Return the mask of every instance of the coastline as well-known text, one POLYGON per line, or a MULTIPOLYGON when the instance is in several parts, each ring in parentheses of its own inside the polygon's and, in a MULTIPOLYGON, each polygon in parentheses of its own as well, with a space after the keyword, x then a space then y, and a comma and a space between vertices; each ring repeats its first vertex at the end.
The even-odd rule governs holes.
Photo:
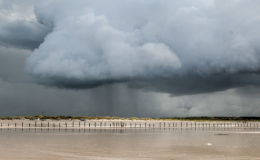
POLYGON ((229 129, 227 128, 234 129, 260 129, 260 121, 241 121, 236 120, 228 121, 221 121, 205 120, 201 121, 197 120, 157 120, 153 119, 141 120, 117 119, 67 119, 69 120, 61 119, 57 120, 49 119, 37 119, 33 120, 25 119, 15 119, 13 120, 0 120, 0 129, 9 129, 7 128, 14 129, 14 128, 21 129, 31 128, 40 129, 46 129, 50 128, 55 129, 72 129, 101 128, 137 128, 135 129, 142 128, 173 128, 196 129, 229 129))

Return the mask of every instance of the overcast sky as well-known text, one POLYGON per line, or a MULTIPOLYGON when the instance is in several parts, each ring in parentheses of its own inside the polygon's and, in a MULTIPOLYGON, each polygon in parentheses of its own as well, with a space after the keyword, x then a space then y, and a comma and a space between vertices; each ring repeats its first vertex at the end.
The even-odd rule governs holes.
POLYGON ((0 116, 15 115, 71 115, 104 116, 166 117, 175 116, 260 116, 260 10, 260 0, 254 0, 181 0, 112 0, 108 1, 102 0, 37 0, 0 0, 0 116))

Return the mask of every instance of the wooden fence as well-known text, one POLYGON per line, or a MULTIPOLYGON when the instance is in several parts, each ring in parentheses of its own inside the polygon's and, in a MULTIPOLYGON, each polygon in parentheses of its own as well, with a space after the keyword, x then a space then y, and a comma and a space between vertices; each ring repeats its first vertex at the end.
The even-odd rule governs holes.
POLYGON ((227 128, 233 129, 237 128, 238 129, 246 128, 250 129, 251 128, 253 129, 260 128, 260 122, 240 122, 233 121, 235 122, 214 121, 210 122, 190 121, 123 121, 118 121, 112 120, 114 121, 107 120, 103 121, 97 120, 98 121, 93 120, 87 121, 55 121, 51 120, 43 121, 38 120, 34 121, 19 121, 5 120, 0 122, 0 129, 17 128, 36 128, 34 129, 40 128, 44 129, 48 128, 57 129, 71 129, 75 128, 79 129, 90 128, 173 128, 196 129, 219 129, 217 128, 229 129, 227 128))

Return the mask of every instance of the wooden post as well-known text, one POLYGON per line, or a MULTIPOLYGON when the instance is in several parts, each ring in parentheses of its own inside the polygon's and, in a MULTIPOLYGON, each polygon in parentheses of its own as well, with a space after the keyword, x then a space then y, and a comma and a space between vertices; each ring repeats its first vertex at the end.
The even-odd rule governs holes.
POLYGON ((23 121, 22 123, 22 129, 23 127, 23 121))

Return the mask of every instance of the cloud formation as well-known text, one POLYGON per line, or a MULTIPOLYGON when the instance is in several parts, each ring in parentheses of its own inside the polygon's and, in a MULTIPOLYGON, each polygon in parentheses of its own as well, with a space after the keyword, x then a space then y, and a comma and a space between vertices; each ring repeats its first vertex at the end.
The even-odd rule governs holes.
POLYGON ((46 0, 36 4, 32 2, 34 17, 33 25, 26 24, 22 25, 16 21, 5 25, 11 25, 15 27, 1 27, 0 34, 8 38, 2 38, 0 41, 17 45, 28 46, 34 50, 27 63, 26 70, 42 83, 59 86, 70 87, 81 87, 121 81, 129 81, 129 86, 149 90, 172 93, 177 95, 210 92, 248 85, 259 85, 260 51, 260 40, 259 36, 260 30, 260 2, 256 0, 249 1, 237 0, 226 1, 208 0, 167 0, 163 1, 157 0, 114 0, 108 1, 96 0, 78 1, 60 0, 46 0), (11 35, 15 30, 23 33, 32 32, 28 41, 21 39, 26 35, 11 35))
POLYGON ((32 1, 16 1, 12 0, 8 1, 0 0, 0 10, 1 8, 0 15, 0 46, 19 48, 32 50, 36 48, 44 41, 44 37, 50 32, 50 28, 37 22, 33 9, 33 5, 32 1))
POLYGON ((132 32, 123 31, 112 26, 104 15, 96 15, 92 10, 88 9, 86 4, 81 7, 77 5, 68 11, 71 2, 57 2, 48 4, 46 8, 40 8, 37 12, 42 19, 47 19, 48 23, 53 23, 53 31, 45 39, 45 40, 29 59, 27 69, 32 74, 40 77, 44 77, 48 80, 60 83, 80 83, 93 84, 105 81, 119 81, 125 79, 131 79, 137 77, 162 75, 162 71, 170 71, 175 70, 181 67, 181 63, 173 50, 169 48, 166 44, 159 42, 150 42, 140 43, 139 37, 132 32), (52 6, 56 14, 48 10, 52 6), (77 8, 80 8, 80 13, 77 8))

